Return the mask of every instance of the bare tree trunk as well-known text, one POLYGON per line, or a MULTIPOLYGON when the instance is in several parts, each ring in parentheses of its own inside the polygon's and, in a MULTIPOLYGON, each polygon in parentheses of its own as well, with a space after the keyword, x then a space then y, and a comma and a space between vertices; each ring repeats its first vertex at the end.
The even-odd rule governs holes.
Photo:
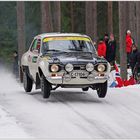
POLYGON ((54 4, 54 31, 56 32, 60 32, 61 30, 61 6, 60 1, 55 1, 54 4))
POLYGON ((42 32, 52 32, 53 31, 52 24, 51 11, 50 2, 48 1, 42 1, 41 4, 41 19, 42 17, 41 28, 42 32))
POLYGON ((113 33, 113 11, 112 7, 113 5, 112 1, 108 1, 108 33, 113 33))
POLYGON ((130 2, 129 3, 129 12, 128 10, 129 14, 129 29, 131 30, 133 39, 134 39, 136 44, 137 44, 137 37, 136 32, 137 34, 136 25, 136 14, 135 16, 136 11, 135 7, 135 3, 136 2, 132 1, 130 2))
POLYGON ((70 12, 71 16, 71 32, 74 32, 74 8, 73 3, 75 2, 72 1, 70 2, 71 6, 70 12))
POLYGON ((137 44, 140 49, 140 2, 138 0, 136 3, 136 29, 137 43, 137 44))
POLYGON ((127 15, 127 11, 126 2, 122 1, 119 1, 119 37, 120 37, 119 39, 120 43, 119 41, 120 46, 119 44, 120 48, 120 63, 121 71, 121 75, 123 79, 127 79, 127 65, 126 54, 125 47, 126 49, 125 42, 125 37, 127 28, 126 25, 127 25, 126 18, 128 17, 127 15))
POLYGON ((25 51, 25 12, 24 1, 17 1, 17 27, 18 41, 18 53, 19 67, 19 74, 20 80, 22 83, 23 79, 23 76, 20 68, 21 62, 21 58, 23 54, 25 51))
POLYGON ((95 1, 86 1, 86 19, 85 17, 86 22, 85 20, 86 26, 86 34, 90 36, 92 39, 92 40, 97 41, 97 2, 95 1))
POLYGON ((22 55, 25 51, 25 15, 24 2, 22 1, 17 1, 17 25, 18 39, 18 50, 19 62, 20 62, 22 55))

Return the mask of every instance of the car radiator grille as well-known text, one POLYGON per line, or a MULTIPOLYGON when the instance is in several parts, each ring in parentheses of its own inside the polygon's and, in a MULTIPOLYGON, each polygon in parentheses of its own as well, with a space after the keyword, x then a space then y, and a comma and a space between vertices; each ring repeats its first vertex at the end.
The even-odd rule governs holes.
POLYGON ((86 70, 86 66, 84 65, 74 65, 74 70, 86 70))

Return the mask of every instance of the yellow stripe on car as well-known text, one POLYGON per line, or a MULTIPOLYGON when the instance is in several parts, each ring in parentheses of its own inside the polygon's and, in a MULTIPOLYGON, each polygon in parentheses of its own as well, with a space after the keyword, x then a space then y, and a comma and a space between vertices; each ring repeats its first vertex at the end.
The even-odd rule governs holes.
POLYGON ((43 42, 46 42, 56 40, 79 40, 88 41, 89 43, 90 39, 89 38, 83 37, 48 37, 50 38, 45 38, 44 37, 43 42))

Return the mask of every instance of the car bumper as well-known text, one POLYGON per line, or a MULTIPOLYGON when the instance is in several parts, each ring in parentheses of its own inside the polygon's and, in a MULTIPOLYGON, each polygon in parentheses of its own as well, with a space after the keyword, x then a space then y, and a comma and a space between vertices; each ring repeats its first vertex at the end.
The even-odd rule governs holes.
POLYGON ((90 85, 98 83, 104 83, 107 79, 108 81, 108 76, 102 76, 104 77, 99 76, 95 76, 92 80, 88 80, 87 78, 80 78, 78 77, 74 78, 69 79, 71 80, 66 80, 65 77, 59 76, 55 76, 57 77, 48 77, 46 78, 50 83, 55 85, 60 84, 61 85, 65 84, 63 85, 90 85))

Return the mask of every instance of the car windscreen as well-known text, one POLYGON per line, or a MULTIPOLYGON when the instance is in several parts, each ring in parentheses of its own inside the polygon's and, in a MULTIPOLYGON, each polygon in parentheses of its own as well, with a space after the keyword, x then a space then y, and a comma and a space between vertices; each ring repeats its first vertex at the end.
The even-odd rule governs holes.
POLYGON ((95 47, 93 45, 91 41, 87 38, 75 38, 77 37, 73 38, 75 37, 63 38, 65 37, 61 38, 63 37, 59 38, 58 37, 56 38, 50 38, 52 39, 47 38, 47 39, 43 41, 42 48, 42 53, 47 53, 49 51, 55 51, 60 52, 58 51, 65 52, 87 52, 96 53, 95 47))

